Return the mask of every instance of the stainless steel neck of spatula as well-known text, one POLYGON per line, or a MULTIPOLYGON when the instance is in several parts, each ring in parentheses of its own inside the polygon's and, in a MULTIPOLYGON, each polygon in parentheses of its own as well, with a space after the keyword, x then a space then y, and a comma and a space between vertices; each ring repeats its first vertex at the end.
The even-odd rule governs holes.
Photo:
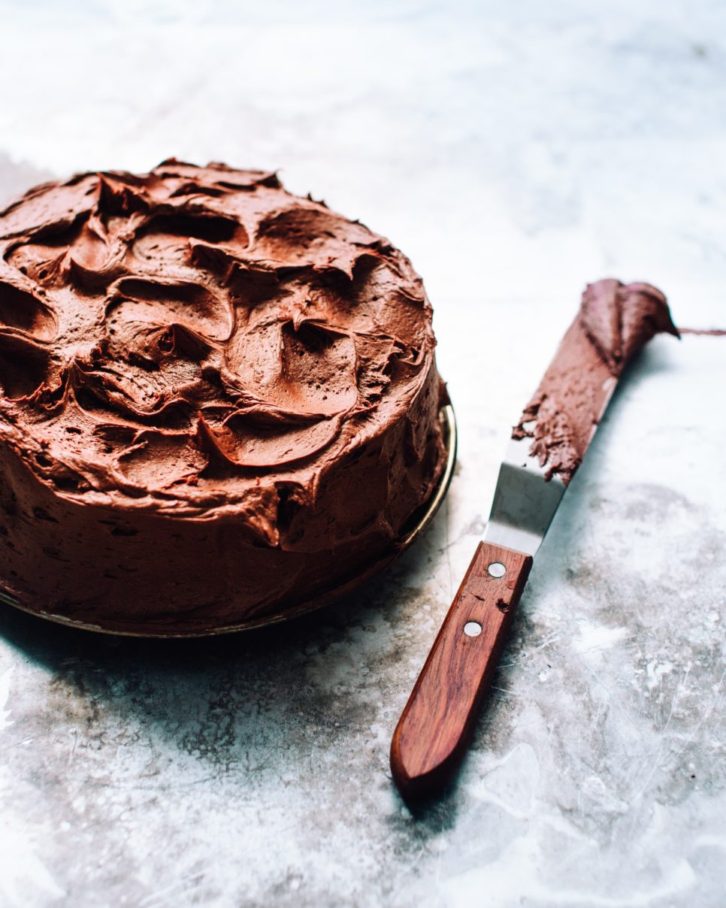
POLYGON ((483 540, 534 556, 537 551, 552 520, 566 487, 559 477, 545 478, 546 471, 529 452, 531 438, 511 440, 500 469, 489 519, 483 540))

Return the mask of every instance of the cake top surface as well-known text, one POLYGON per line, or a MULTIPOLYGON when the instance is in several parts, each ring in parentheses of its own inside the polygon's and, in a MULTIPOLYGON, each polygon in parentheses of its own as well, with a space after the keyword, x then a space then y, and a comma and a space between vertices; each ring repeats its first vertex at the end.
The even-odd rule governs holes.
POLYGON ((266 507, 282 485, 311 496, 326 466, 375 436, 407 410, 433 363, 431 309, 421 282, 406 257, 366 227, 330 211, 324 203, 287 193, 274 173, 233 169, 219 163, 200 167, 168 159, 146 175, 121 172, 87 173, 34 188, 0 214, 0 435, 57 494, 89 502, 150 508, 200 518, 223 507, 264 524, 266 507))

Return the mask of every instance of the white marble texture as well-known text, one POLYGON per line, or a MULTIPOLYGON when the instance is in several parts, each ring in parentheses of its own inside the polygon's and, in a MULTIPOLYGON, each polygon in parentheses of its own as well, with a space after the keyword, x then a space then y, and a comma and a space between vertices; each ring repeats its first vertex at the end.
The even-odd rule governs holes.
POLYGON ((167 155, 281 169, 285 182, 386 233, 413 258, 435 302, 440 364, 456 404, 461 430, 460 463, 448 502, 425 538, 384 576, 333 610, 287 629, 201 644, 164 645, 89 637, 0 611, 0 906, 336 906, 718 908, 726 903, 726 793, 723 641, 726 618, 726 492, 724 487, 726 338, 658 338, 630 371, 538 557, 495 691, 455 788, 437 805, 414 817, 391 787, 387 753, 392 727, 483 527, 505 437, 573 314, 583 282, 607 275, 650 280, 667 291, 679 324, 726 327, 723 211, 726 205, 726 7, 720 0, 496 2, 247 2, 106 0, 80 3, 0 0, 0 196, 7 198, 47 175, 97 167, 147 168, 167 155))

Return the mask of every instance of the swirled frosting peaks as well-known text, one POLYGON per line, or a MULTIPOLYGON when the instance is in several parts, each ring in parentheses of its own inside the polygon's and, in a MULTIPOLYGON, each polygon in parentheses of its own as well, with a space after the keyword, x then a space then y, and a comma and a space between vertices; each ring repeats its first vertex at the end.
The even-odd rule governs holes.
POLYGON ((329 210, 324 203, 288 194, 273 172, 234 170, 220 163, 199 167, 171 159, 143 176, 124 172, 88 173, 34 188, 0 215, 0 408, 2 435, 44 485, 66 498, 200 517, 230 507, 269 543, 280 544, 279 502, 312 503, 325 471, 405 415, 434 369, 430 308, 421 283, 405 257, 381 237, 329 210))

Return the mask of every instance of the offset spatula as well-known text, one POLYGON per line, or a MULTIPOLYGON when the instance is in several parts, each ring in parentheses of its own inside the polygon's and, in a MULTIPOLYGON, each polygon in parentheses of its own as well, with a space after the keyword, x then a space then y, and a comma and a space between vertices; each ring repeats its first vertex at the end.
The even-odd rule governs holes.
POLYGON ((435 794, 449 779, 461 757, 480 704, 490 684, 530 568, 568 484, 577 469, 613 393, 624 366, 658 330, 676 334, 664 295, 648 284, 623 285, 614 280, 603 280, 587 287, 578 316, 567 331, 539 387, 515 429, 499 473, 489 523, 397 725, 391 746, 391 766, 395 782, 408 800, 435 794))

